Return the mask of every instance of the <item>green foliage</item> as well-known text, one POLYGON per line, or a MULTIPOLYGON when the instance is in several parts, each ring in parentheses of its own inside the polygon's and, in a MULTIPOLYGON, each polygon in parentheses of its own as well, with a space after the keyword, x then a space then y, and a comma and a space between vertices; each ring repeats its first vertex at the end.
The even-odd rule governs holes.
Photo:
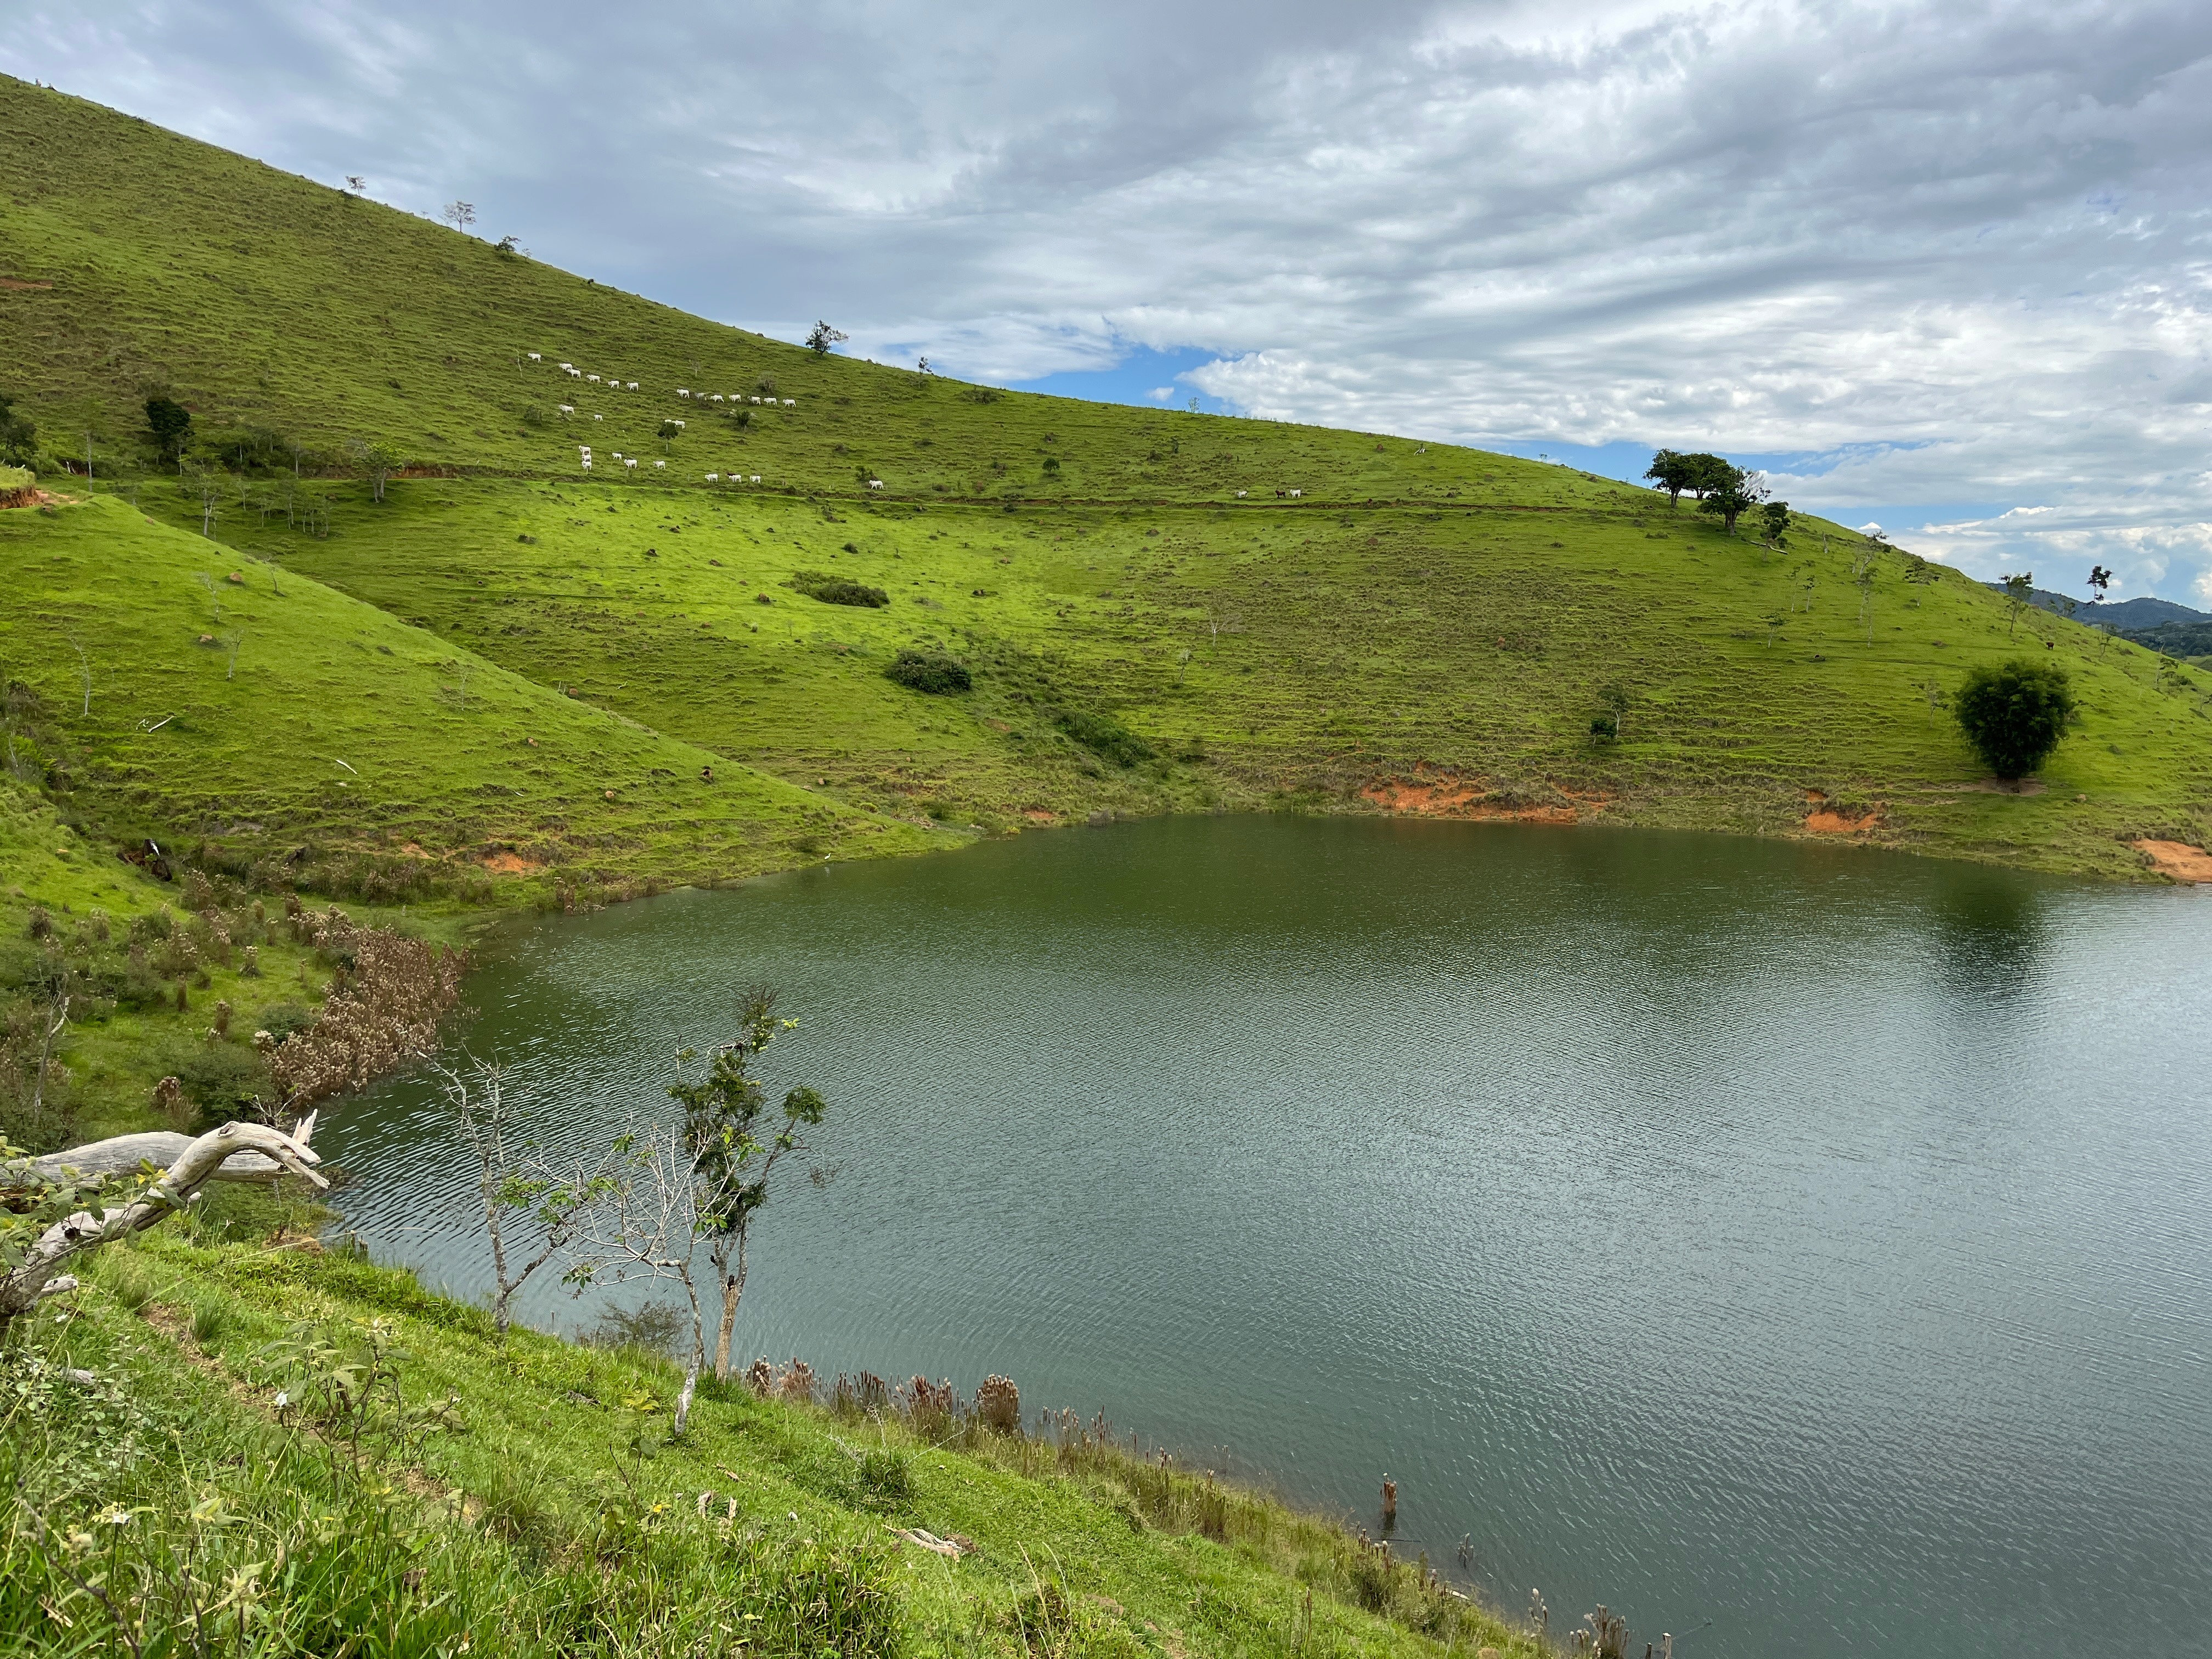
POLYGON ((2078 710, 2068 673, 2057 665, 2021 658, 1972 670, 1952 702, 1954 715, 1969 742, 1999 778, 2011 781, 2027 777, 2041 766, 2076 719, 2078 710))
POLYGON ((836 575, 812 570, 794 571, 787 585, 810 598, 824 604, 873 608, 887 606, 890 599, 884 590, 836 575))
POLYGON ((318 1017, 315 1012, 298 1003, 287 1001, 273 1004, 262 1011, 256 1020, 254 1030, 266 1031, 279 1044, 295 1034, 312 1028, 318 1017))
POLYGON ((1765 498, 1765 486, 1747 472, 1715 457, 1699 457, 1703 463, 1698 480, 1701 491, 1698 512, 1721 518, 1725 533, 1733 537, 1741 515, 1760 503, 1765 498))
POLYGON ((0 465, 0 498, 9 497, 31 489, 35 485, 35 474, 25 466, 0 465))
POLYGON ((262 1121, 280 1104, 283 1095, 265 1064, 252 1048, 235 1041, 202 1042, 179 1044, 167 1054, 165 1070, 177 1077, 187 1098, 198 1108, 197 1122, 207 1127, 234 1117, 262 1121))
POLYGON ((1663 447, 1656 453, 1644 477, 1668 495, 1671 507, 1678 505, 1680 494, 1696 487, 1700 473, 1696 459, 1663 447))
MULTIPOLYGON (((0 467, 30 467, 36 460, 37 427, 27 416, 15 410, 13 397, 0 390, 0 467)), ((27 477, 20 484, 13 483, 0 475, 0 491, 27 485, 27 477)))
POLYGON ((1786 545, 1786 533, 1792 523, 1792 515, 1788 502, 1777 501, 1766 501, 1760 507, 1765 543, 1771 548, 1781 549, 1786 545))
POLYGON ((1150 744, 1113 717, 1079 708, 1062 708, 1054 712, 1054 723, 1078 744, 1102 757, 1127 769, 1154 757, 1155 751, 1150 744))
POLYGON ((163 457, 173 460, 181 454, 190 436, 193 416, 183 405, 167 395, 156 395, 146 400, 143 408, 148 433, 163 457))
POLYGON ((910 689, 930 695, 945 695, 970 690, 973 682, 969 671, 957 659, 944 652, 921 648, 902 647, 884 672, 887 678, 910 689))

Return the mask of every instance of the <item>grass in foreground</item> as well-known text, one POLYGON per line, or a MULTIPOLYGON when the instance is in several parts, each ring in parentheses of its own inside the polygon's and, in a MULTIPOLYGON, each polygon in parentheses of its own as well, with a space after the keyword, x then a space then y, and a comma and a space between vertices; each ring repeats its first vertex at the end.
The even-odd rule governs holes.
POLYGON ((0 1577, 0 1639, 8 1652, 106 1653, 119 1623, 167 1630, 151 1652, 559 1653, 1365 1655, 1540 1651, 1540 1644, 1333 1526, 1127 1451, 1103 1427, 1064 1420, 1026 1435, 992 1432, 974 1415, 849 1390, 818 1406, 710 1386, 682 1443, 665 1436, 673 1370, 648 1352, 595 1351, 521 1330, 498 1346, 482 1312, 426 1294, 405 1274, 268 1241, 265 1215, 244 1231, 212 1221, 103 1255, 69 1314, 41 1322, 6 1355, 0 1451, 15 1497, 0 1577), (895 1528, 975 1546, 955 1560, 901 1539, 895 1528), (338 1366, 349 1364, 350 1407, 331 1391, 338 1366))

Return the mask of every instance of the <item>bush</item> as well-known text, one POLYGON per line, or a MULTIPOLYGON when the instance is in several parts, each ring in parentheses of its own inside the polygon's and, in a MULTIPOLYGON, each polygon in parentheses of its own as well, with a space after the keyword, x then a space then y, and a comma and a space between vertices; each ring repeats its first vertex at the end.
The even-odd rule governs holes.
POLYGON ((254 1052, 238 1044, 219 1042, 181 1046, 172 1054, 167 1069, 177 1077, 187 1098, 199 1109, 199 1121, 209 1125, 239 1117, 254 1118, 264 1101, 275 1103, 281 1094, 264 1064, 254 1052))
POLYGON ((263 1012, 256 1023, 257 1029, 267 1031, 279 1043, 298 1032, 309 1029, 317 1022, 313 1012, 297 1003, 285 1002, 273 1005, 263 1012))
POLYGON ((890 604, 885 591, 822 572, 795 571, 787 585, 805 596, 826 604, 880 608, 890 604))
POLYGON ((2066 672, 2057 665, 2020 657, 1997 665, 1972 670, 1954 702, 1954 714, 1967 739, 1998 778, 2013 781, 2030 775, 2045 761, 2075 720, 2077 708, 2066 672))
POLYGON ((1062 709, 1054 713, 1054 724, 1078 744, 1103 758, 1126 768, 1152 758, 1154 752, 1142 739, 1110 717, 1079 710, 1062 709))
POLYGON ((929 695, 944 695, 970 690, 973 682, 969 670, 951 656, 939 651, 908 648, 900 650, 893 662, 884 671, 886 677, 902 685, 929 695))

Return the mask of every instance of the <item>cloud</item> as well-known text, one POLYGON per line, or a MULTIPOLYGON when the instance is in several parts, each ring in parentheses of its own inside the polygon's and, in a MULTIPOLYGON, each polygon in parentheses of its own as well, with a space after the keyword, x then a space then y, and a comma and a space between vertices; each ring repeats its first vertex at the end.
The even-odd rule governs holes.
POLYGON ((264 0, 33 0, 0 64, 320 178, 366 173, 376 194, 420 211, 460 195, 554 261, 710 314, 793 337, 823 314, 851 331, 857 353, 1000 380, 1104 368, 1136 349, 1211 353, 1188 384, 1249 413, 1478 442, 1672 444, 1757 456, 1800 508, 1880 514, 1917 549, 1981 562, 2095 556, 2182 593, 2212 567, 2203 441, 2212 401, 2212 9, 2182 0, 1750 3, 1166 4, 932 7, 905 0, 779 0, 738 14, 680 2, 623 18, 575 4, 284 8, 264 0))

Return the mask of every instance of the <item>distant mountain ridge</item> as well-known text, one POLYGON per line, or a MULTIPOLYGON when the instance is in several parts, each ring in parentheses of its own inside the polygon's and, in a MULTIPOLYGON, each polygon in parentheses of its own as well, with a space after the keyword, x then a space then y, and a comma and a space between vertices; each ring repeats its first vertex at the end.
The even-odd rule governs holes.
MULTIPOLYGON (((2039 588, 2032 590, 2031 603, 2041 609, 2086 623, 2111 627, 2124 632, 2148 629, 2172 623, 2212 623, 2212 613, 2201 612, 2169 600, 2145 596, 2116 602, 2094 604, 2039 588)), ((2002 592, 2002 583, 1989 583, 1992 589, 2002 592)))

